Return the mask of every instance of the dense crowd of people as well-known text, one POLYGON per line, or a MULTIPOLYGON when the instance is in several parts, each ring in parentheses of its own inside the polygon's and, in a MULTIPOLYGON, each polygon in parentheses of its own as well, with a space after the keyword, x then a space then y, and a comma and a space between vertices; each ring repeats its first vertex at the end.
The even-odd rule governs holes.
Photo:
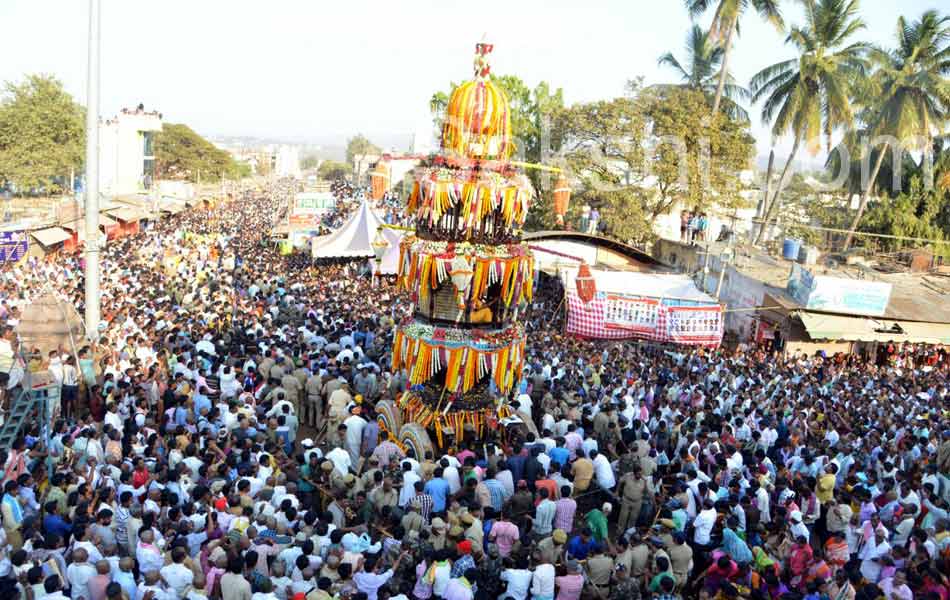
POLYGON ((32 423, 3 458, 0 598, 110 600, 611 600, 644 598, 871 599, 950 600, 950 439, 947 356, 943 349, 898 347, 879 365, 844 356, 784 356, 750 348, 740 352, 581 340, 561 335, 559 283, 541 276, 527 319, 529 342, 525 374, 512 401, 533 425, 521 437, 462 438, 418 457, 378 425, 376 407, 405 389, 406 375, 389 371, 392 329, 412 308, 390 281, 374 281, 361 262, 315 264, 304 254, 281 255, 267 238, 291 183, 284 181, 154 223, 139 235, 110 241, 102 254, 102 323, 91 345, 81 340, 41 357, 17 344, 15 328, 24 305, 45 292, 83 309, 82 256, 62 255, 9 268, 0 279, 0 372, 10 401, 27 369, 49 369, 63 387, 52 423, 32 423))

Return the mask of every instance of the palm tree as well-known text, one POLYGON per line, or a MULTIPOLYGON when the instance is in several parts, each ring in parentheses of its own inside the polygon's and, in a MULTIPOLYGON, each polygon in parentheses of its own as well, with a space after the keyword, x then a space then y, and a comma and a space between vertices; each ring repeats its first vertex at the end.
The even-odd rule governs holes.
MULTIPOLYGON (((668 51, 658 59, 658 65, 670 67, 679 74, 683 87, 703 92, 709 98, 715 94, 721 79, 720 73, 724 50, 710 38, 709 32, 694 24, 687 36, 685 45, 687 60, 685 66, 679 62, 673 54, 668 51)), ((727 73, 723 93, 723 108, 725 113, 733 119, 745 122, 749 122, 749 114, 738 104, 738 100, 748 100, 751 95, 747 89, 736 84, 732 75, 727 73)))
POLYGON ((802 0, 805 9, 806 25, 792 28, 786 41, 797 48, 800 57, 780 62, 764 69, 754 76, 751 82, 753 101, 764 99, 761 116, 764 122, 772 122, 772 132, 775 139, 790 133, 793 137, 793 145, 772 198, 765 198, 766 214, 763 225, 757 236, 756 244, 761 240, 776 209, 787 178, 790 166, 803 142, 814 152, 818 151, 823 136, 830 150, 832 133, 841 128, 850 129, 854 121, 851 100, 853 82, 866 72, 868 46, 861 42, 850 43, 850 38, 866 26, 858 16, 858 0, 802 0))
POLYGON ((784 24, 779 7, 779 0, 685 0, 685 5, 691 17, 695 18, 706 12, 715 4, 716 8, 709 34, 713 42, 719 43, 723 50, 718 84, 715 95, 712 109, 713 115, 717 114, 727 84, 729 63, 731 54, 733 37, 738 34, 740 17, 749 9, 753 8, 763 19, 774 24, 780 31, 784 29, 784 24))
MULTIPOLYGON (((941 16, 934 10, 928 10, 917 22, 909 23, 902 17, 898 18, 896 34, 897 47, 891 50, 875 49, 870 56, 877 67, 872 82, 877 93, 873 103, 868 109, 867 128, 871 136, 887 135, 915 147, 931 147, 935 133, 950 117, 950 84, 945 77, 950 74, 950 16, 941 16)), ((880 171, 886 152, 882 150, 878 154, 868 182, 863 187, 861 200, 844 245, 845 251, 851 246, 855 232, 866 209, 870 194, 880 171)), ((892 148, 893 153, 899 152, 898 148, 892 148)))

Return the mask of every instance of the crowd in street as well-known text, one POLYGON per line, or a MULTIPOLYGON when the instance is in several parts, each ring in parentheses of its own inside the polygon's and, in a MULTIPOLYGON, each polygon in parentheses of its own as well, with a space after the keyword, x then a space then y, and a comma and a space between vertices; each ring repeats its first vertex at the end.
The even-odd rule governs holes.
POLYGON ((41 357, 17 345, 15 327, 26 303, 48 291, 83 310, 82 256, 65 255, 8 268, 0 274, 0 374, 13 389, 27 368, 50 369, 63 388, 52 423, 33 423, 2 459, 0 598, 110 600, 621 600, 694 598, 950 600, 950 433, 947 354, 933 347, 896 347, 880 365, 845 356, 782 356, 751 347, 740 352, 583 340, 561 334, 559 283, 542 276, 526 320, 529 338, 524 378, 512 400, 538 432, 515 438, 461 439, 419 457, 379 426, 375 407, 406 389, 406 374, 389 372, 393 328, 412 308, 390 280, 374 281, 360 262, 315 264, 304 254, 282 255, 268 239, 288 181, 155 222, 139 235, 110 241, 102 253, 102 323, 92 344, 81 340, 41 357))

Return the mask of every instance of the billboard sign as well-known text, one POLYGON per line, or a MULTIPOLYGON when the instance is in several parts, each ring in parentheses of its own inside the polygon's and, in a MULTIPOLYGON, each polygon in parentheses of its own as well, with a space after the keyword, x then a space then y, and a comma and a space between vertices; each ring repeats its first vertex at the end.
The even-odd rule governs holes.
POLYGON ((306 192, 296 194, 294 204, 293 215, 320 215, 335 209, 336 201, 332 194, 328 192, 306 192))
POLYGON ((853 279, 825 276, 816 276, 796 263, 792 269, 787 288, 790 295, 800 304, 806 308, 821 311, 868 316, 885 316, 892 290, 892 284, 887 282, 853 279))
POLYGON ((0 232, 0 262, 17 262, 23 258, 27 253, 29 249, 28 235, 24 232, 0 232))

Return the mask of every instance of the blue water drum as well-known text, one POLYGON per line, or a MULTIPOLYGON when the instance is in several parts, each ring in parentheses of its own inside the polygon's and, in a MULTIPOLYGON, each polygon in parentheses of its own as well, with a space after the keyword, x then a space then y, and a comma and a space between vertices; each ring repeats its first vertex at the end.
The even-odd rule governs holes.
POLYGON ((797 261, 801 248, 802 243, 801 240, 790 238, 785 238, 783 242, 783 250, 782 254, 784 259, 793 261, 797 261))

